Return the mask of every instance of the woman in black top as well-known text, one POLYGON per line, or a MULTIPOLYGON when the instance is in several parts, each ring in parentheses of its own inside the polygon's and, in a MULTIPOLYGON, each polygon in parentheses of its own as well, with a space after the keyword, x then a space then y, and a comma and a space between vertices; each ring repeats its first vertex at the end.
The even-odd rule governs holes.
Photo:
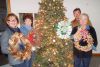
POLYGON ((73 36, 74 46, 74 67, 89 67, 90 59, 91 61, 92 51, 94 48, 95 50, 97 45, 98 41, 97 43, 97 38, 95 30, 92 26, 87 25, 87 24, 89 20, 89 19, 88 15, 84 13, 84 15, 83 13, 80 17, 80 26, 77 26, 73 28, 71 35, 73 36), (85 49, 81 48, 90 44, 87 43, 90 43, 91 42, 91 44, 90 47, 84 48, 85 49), (89 36, 91 36, 91 40, 89 40, 90 41, 90 42, 87 41, 89 38, 89 36), (80 43, 79 44, 79 47, 78 44, 76 42, 80 43), (92 43, 91 41, 94 41, 92 43))

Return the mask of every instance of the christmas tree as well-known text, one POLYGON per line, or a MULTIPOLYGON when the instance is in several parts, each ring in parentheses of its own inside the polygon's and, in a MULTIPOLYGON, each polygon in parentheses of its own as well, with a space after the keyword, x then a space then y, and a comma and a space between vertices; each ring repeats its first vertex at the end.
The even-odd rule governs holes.
POLYGON ((58 22, 63 21, 67 21, 67 17, 66 19, 64 11, 66 11, 63 5, 63 0, 41 0, 40 4, 39 2, 40 7, 39 11, 36 16, 35 29, 36 40, 36 44, 40 46, 40 50, 39 48, 36 52, 36 56, 33 64, 33 67, 73 67, 73 48, 71 40, 69 38, 67 39, 62 39, 58 37, 56 31, 58 22))

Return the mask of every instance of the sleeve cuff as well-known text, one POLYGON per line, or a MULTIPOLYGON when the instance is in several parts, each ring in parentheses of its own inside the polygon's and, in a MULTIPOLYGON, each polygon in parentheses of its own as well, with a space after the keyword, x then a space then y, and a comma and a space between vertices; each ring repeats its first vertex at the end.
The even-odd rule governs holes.
POLYGON ((93 44, 92 49, 93 50, 97 51, 96 50, 96 48, 93 44))

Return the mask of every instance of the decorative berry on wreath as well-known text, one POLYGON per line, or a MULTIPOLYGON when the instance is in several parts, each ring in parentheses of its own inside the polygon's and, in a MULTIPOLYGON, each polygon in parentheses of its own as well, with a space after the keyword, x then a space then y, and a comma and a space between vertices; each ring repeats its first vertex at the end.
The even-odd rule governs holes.
POLYGON ((56 32, 58 37, 62 39, 66 39, 71 37, 70 36, 72 29, 71 23, 66 21, 61 21, 60 23, 59 21, 56 28, 57 32, 56 32))
POLYGON ((17 60, 17 59, 22 60, 30 59, 32 51, 31 48, 32 50, 32 46, 29 40, 25 37, 24 37, 22 33, 19 33, 17 32, 13 34, 9 40, 9 48, 8 49, 10 54, 17 60), (20 49, 20 45, 24 47, 24 49, 20 49))
POLYGON ((74 41, 75 47, 76 48, 79 50, 84 51, 90 51, 92 49, 93 43, 93 39, 89 32, 85 29, 85 30, 80 29, 82 28, 78 28, 78 30, 74 36, 74 39, 75 43, 74 41), (83 43, 83 44, 82 45, 82 43, 83 43))

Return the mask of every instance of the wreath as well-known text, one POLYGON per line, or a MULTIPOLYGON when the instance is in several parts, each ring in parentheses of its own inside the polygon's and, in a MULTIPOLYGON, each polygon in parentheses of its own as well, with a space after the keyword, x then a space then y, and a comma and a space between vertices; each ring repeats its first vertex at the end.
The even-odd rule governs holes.
POLYGON ((74 36, 74 39, 75 43, 74 41, 75 47, 76 48, 79 50, 84 51, 88 51, 92 49, 93 43, 93 39, 89 32, 86 30, 82 30, 82 28, 78 28, 78 30, 74 36), (80 42, 86 43, 83 45, 81 43, 80 42))
POLYGON ((59 21, 56 28, 57 32, 56 33, 59 38, 64 39, 70 38, 71 30, 72 32, 72 27, 70 22, 62 21, 60 23, 59 21))
POLYGON ((24 37, 22 33, 15 32, 11 37, 9 40, 9 48, 8 49, 10 54, 17 60, 17 59, 22 60, 30 59, 31 58, 32 50, 31 52, 32 46, 29 40, 25 37, 24 37), (23 49, 20 49, 20 46, 21 48, 23 45, 23 49), (21 46, 20 45, 21 43, 21 46))

